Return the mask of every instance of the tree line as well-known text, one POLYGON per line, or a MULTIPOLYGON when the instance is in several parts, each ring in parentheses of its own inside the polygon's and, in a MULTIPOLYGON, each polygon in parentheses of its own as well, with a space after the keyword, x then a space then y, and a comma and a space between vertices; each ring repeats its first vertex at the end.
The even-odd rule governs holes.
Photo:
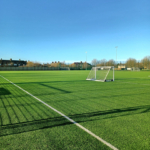
POLYGON ((121 63, 117 62, 116 64, 115 60, 111 59, 107 61, 106 59, 96 60, 98 59, 93 59, 91 62, 91 64, 84 62, 81 61, 81 62, 69 64, 66 64, 64 60, 64 62, 58 62, 60 61, 56 62, 57 61, 50 63, 43 63, 43 64, 39 62, 28 61, 26 66, 29 67, 69 67, 73 69, 77 69, 79 70, 84 69, 82 70, 87 69, 91 69, 92 66, 115 66, 117 69, 119 65, 125 65, 126 68, 139 67, 137 68, 144 69, 150 69, 150 56, 147 56, 140 60, 140 61, 133 58, 128 58, 124 63, 120 62, 121 63))
POLYGON ((120 62, 120 63, 117 62, 116 64, 115 60, 111 59, 107 61, 106 59, 96 60, 98 59, 93 59, 91 63, 93 66, 114 66, 118 68, 119 65, 125 65, 126 68, 139 67, 137 68, 144 69, 150 69, 150 56, 147 56, 145 57, 139 61, 135 60, 137 59, 132 58, 128 58, 125 62, 125 63, 120 62))
POLYGON ((92 67, 92 65, 88 63, 84 62, 80 61, 82 62, 71 63, 73 64, 66 64, 64 60, 64 62, 58 62, 60 61, 56 62, 57 61, 50 63, 43 63, 43 64, 39 62, 28 61, 26 67, 54 67, 54 68, 69 67, 71 71, 72 70, 82 70, 91 69, 92 67))

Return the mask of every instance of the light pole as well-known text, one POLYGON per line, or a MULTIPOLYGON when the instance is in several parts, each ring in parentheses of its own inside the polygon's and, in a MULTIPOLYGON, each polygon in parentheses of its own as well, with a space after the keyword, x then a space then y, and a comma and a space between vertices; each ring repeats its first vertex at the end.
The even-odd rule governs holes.
POLYGON ((116 67, 117 65, 117 50, 118 46, 114 47, 116 48, 116 67))
POLYGON ((86 71, 87 69, 87 52, 85 52, 86 54, 86 71))

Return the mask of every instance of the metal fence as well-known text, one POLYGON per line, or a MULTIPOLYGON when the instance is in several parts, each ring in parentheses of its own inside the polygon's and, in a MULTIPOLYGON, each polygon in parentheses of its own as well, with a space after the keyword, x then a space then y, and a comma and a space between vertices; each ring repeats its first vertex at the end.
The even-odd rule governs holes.
MULTIPOLYGON (((29 70, 63 70, 59 68, 60 67, 0 67, 0 71, 18 71, 29 70)), ((67 69, 63 69, 64 70, 68 70, 67 69)))
POLYGON ((79 67, 0 67, 0 71, 16 71, 31 70, 91 70, 92 66, 88 67, 87 69, 79 67))

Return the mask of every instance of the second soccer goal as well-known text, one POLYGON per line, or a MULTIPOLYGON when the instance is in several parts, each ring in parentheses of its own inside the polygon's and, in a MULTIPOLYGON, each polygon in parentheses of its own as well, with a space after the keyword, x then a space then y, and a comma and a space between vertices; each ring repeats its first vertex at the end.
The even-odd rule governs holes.
POLYGON ((114 66, 103 66, 99 67, 92 67, 92 68, 86 80, 101 81, 101 82, 114 81, 114 66))

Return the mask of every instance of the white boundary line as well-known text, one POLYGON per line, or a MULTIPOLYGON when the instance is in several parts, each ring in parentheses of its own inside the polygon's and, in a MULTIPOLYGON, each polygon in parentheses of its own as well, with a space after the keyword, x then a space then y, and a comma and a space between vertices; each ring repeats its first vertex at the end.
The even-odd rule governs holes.
POLYGON ((101 138, 93 133, 92 132, 81 125, 73 120, 62 113, 49 105, 41 100, 35 96, 31 94, 17 85, 12 82, 4 77, 0 75, 0 76, 12 84, 26 93, 42 103, 56 112, 71 122, 83 130, 88 133, 92 136, 96 138, 97 140, 101 141, 101 142, 109 147, 114 150, 119 150, 117 148, 112 145, 101 138))

